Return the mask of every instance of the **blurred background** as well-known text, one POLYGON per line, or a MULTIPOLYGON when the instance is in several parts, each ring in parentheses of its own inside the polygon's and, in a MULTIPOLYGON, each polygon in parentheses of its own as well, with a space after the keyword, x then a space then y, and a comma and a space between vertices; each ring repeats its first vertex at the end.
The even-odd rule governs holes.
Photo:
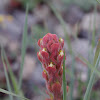
MULTIPOLYGON (((6 53, 10 66, 13 71, 15 75, 17 80, 19 79, 19 76, 21 61, 22 38, 23 34, 25 21, 26 11, 26 7, 27 3, 29 3, 28 24, 28 31, 26 41, 27 46, 26 50, 23 74, 22 90, 24 95, 31 100, 44 100, 47 96, 45 91, 46 89, 45 82, 43 78, 42 77, 42 69, 43 71, 41 64, 37 58, 37 53, 39 50, 39 48, 37 44, 38 39, 42 38, 46 33, 48 33, 57 34, 59 38, 61 37, 65 40, 65 44, 64 47, 66 51, 66 76, 67 84, 69 85, 68 100, 82 100, 83 97, 85 92, 91 71, 86 63, 78 57, 79 54, 86 59, 92 64, 95 50, 97 43, 98 39, 100 39, 100 5, 94 0, 42 0, 0 0, 0 47, 2 46, 4 49, 6 53), (70 39, 70 42, 74 56, 74 61, 73 59, 70 53, 71 53, 69 47, 68 39, 70 39), (73 77, 71 78, 70 72, 71 73, 73 73, 73 77), (73 88, 69 87, 73 85, 73 88), (73 93, 71 92, 69 91, 73 91, 73 93)), ((91 100, 100 100, 100 80, 97 75, 95 82, 91 95, 91 100)), ((4 71, 2 59, 1 58, 1 53, 0 55, 0 88, 7 89, 7 84, 4 71)), ((8 95, 1 93, 0 94, 0 100, 9 100, 8 95)), ((12 86, 12 82, 10 82, 11 87, 12 86)))

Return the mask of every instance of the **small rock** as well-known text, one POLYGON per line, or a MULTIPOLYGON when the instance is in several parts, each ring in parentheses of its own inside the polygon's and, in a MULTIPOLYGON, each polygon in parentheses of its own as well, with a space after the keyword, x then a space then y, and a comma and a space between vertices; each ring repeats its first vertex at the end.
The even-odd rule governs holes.
POLYGON ((76 56, 78 55, 76 54, 80 54, 87 59, 88 57, 88 52, 91 46, 89 45, 89 41, 84 39, 76 39, 76 40, 72 42, 72 49, 76 56))
POLYGON ((83 39, 87 39, 89 34, 86 30, 80 30, 80 32, 78 34, 78 38, 83 39))
POLYGON ((55 33, 55 29, 56 27, 59 23, 58 19, 52 14, 49 14, 48 18, 45 20, 45 25, 48 29, 48 32, 53 33, 55 33))
POLYGON ((65 12, 64 17, 65 21, 66 21, 72 25, 73 25, 81 21, 84 15, 83 11, 77 6, 75 5, 71 5, 70 7, 69 5, 69 9, 68 7, 66 14, 65 12))
POLYGON ((88 54, 91 47, 91 45, 89 45, 89 41, 84 39, 76 39, 76 40, 72 42, 72 49, 75 55, 75 68, 77 72, 78 73, 80 78, 83 82, 87 80, 87 64, 83 61, 79 58, 81 57, 78 57, 79 54, 86 59, 88 59, 89 54, 88 56, 88 54))
POLYGON ((13 52, 17 54, 19 51, 20 45, 18 41, 9 41, 10 43, 8 46, 8 50, 11 52, 13 52))
MULTIPOLYGON (((14 37, 12 38, 14 39, 21 34, 22 27, 21 29, 20 24, 18 24, 16 20, 13 16, 7 15, 0 15, 0 29, 2 30, 0 30, 2 33, 6 33, 9 34, 7 33, 11 34, 10 37, 14 37)), ((9 35, 7 36, 9 37, 9 35)))
MULTIPOLYGON (((35 65, 36 61, 33 57, 28 54, 26 54, 24 64, 23 75, 23 79, 26 80, 32 77, 32 75, 35 70, 36 64, 35 65)), ((18 58, 19 62, 21 62, 21 58, 22 57, 18 58)))
POLYGON ((18 23, 17 22, 17 21, 13 16, 9 15, 1 14, 0 17, 0 42, 1 40, 0 45, 1 45, 5 48, 6 46, 8 50, 12 52, 17 52, 19 48, 20 44, 19 41, 20 43, 19 39, 21 34, 22 29, 18 23))
POLYGON ((39 19, 43 20, 47 19, 50 13, 50 10, 48 6, 46 5, 41 5, 37 6, 34 10, 34 13, 39 19))
MULTIPOLYGON (((22 30, 25 23, 25 21, 26 13, 21 11, 16 10, 16 12, 15 10, 13 14, 15 18, 16 19, 18 24, 21 25, 22 30)), ((28 14, 28 27, 30 27, 32 25, 37 23, 38 21, 38 20, 37 16, 33 16, 32 14, 28 14)))
POLYGON ((82 82, 86 82, 87 78, 88 70, 87 71, 87 66, 86 66, 83 64, 77 61, 75 64, 75 67, 77 71, 77 76, 82 82))
POLYGON ((81 78, 82 82, 86 82, 88 77, 87 74, 88 74, 87 70, 84 70, 81 74, 81 78))
POLYGON ((95 30, 98 30, 99 29, 100 21, 100 14, 98 13, 88 13, 90 14, 86 14, 83 18, 81 24, 80 22, 80 27, 81 29, 89 32, 93 32, 95 27, 95 30))
POLYGON ((65 25, 66 29, 66 33, 65 34, 64 29, 62 25, 57 25, 55 28, 55 33, 64 38, 65 38, 66 34, 68 34, 70 36, 76 36, 78 29, 78 24, 73 25, 75 26, 70 26, 72 25, 66 23, 66 27, 65 25))

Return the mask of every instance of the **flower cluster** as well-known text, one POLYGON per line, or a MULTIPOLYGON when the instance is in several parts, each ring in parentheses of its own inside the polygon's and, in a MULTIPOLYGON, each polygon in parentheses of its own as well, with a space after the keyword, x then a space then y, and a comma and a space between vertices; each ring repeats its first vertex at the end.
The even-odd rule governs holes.
POLYGON ((53 34, 49 33, 47 34, 42 38, 38 40, 38 44, 40 48, 40 50, 37 54, 38 58, 42 64, 43 70, 44 68, 42 75, 43 77, 46 81, 47 93, 50 97, 50 99, 45 99, 48 100, 62 100, 63 96, 62 86, 62 82, 63 68, 63 64, 64 50, 63 52, 64 40, 62 38, 58 38, 56 34, 53 34))

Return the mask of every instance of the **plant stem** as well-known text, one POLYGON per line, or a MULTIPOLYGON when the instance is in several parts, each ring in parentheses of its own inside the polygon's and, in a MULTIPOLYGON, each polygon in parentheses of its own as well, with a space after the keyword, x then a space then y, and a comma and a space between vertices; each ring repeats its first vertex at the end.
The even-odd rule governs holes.
POLYGON ((66 81, 65 68, 65 52, 64 50, 64 54, 63 65, 63 100, 66 100, 66 81))
POLYGON ((22 82, 23 72, 24 64, 24 60, 26 51, 27 43, 26 44, 27 40, 27 30, 28 26, 27 25, 28 17, 28 13, 29 5, 27 3, 26 11, 26 15, 24 29, 22 43, 21 56, 22 59, 20 68, 20 72, 19 75, 20 73, 19 80, 19 90, 21 88, 22 82))

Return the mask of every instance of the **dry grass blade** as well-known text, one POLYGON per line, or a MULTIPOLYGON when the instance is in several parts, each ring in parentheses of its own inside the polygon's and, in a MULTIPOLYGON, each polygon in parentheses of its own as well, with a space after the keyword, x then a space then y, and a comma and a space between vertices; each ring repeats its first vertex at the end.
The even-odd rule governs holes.
POLYGON ((29 100, 29 99, 22 97, 21 96, 8 91, 0 88, 0 92, 3 93, 11 95, 16 97, 21 98, 24 100, 29 100))
MULTIPOLYGON (((12 91, 10 83, 8 74, 4 60, 3 51, 2 46, 1 48, 1 56, 3 64, 5 75, 7 83, 7 84, 8 89, 11 93, 12 91)), ((13 96, 11 95, 9 95, 10 100, 13 100, 13 96)))

